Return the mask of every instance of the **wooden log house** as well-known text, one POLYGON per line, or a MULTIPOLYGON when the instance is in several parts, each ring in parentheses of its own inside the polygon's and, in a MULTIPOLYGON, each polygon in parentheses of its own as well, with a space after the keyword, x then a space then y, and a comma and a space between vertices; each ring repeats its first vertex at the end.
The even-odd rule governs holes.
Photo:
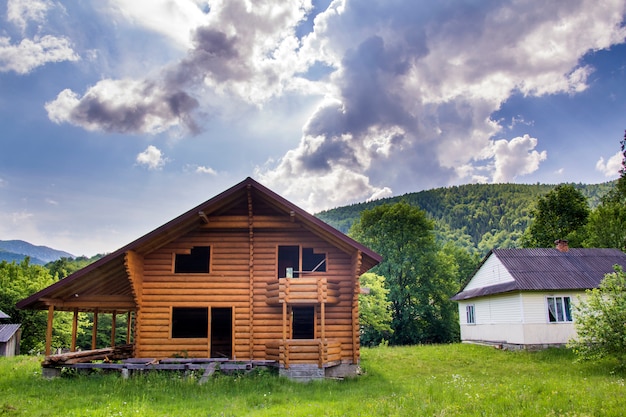
MULTIPOLYGON (((18 303, 18 309, 48 309, 47 355, 49 355, 54 310, 73 311, 75 316, 85 312, 129 314, 129 323, 133 323, 133 354, 135 358, 166 358, 184 355, 191 358, 227 358, 235 360, 274 360, 286 374, 296 365, 314 365, 328 375, 342 376, 354 373, 359 363, 359 329, 358 312, 359 276, 380 262, 380 256, 251 179, 247 179, 131 243, 18 303)), ((77 335, 74 329, 72 349, 77 335)))

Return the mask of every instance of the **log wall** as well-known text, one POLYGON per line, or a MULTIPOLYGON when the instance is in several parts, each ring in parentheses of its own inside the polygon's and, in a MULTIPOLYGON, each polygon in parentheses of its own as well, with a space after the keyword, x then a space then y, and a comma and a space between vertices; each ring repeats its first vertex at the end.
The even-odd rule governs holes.
MULTIPOLYGON (((202 228, 188 234, 145 256, 143 260, 143 275, 134 281, 142 285, 141 291, 137 291, 141 302, 137 315, 135 357, 160 358, 175 356, 210 357, 210 338, 171 338, 171 316, 173 307, 233 307, 233 359, 267 360, 267 345, 283 337, 283 304, 267 304, 267 286, 277 282, 277 254, 279 245, 296 245, 313 248, 318 253, 326 253, 327 271, 318 274, 337 285, 337 303, 325 304, 325 338, 341 345, 340 358, 351 363, 358 354, 358 323, 354 322, 353 306, 355 290, 354 257, 341 251, 316 235, 296 226, 290 229, 256 229, 247 222, 236 229, 202 228), (210 272, 206 274, 173 274, 174 253, 188 253, 193 246, 211 246, 210 272)), ((316 338, 321 338, 321 306, 316 303, 316 338)), ((290 323, 287 319, 287 338, 291 337, 290 323)), ((332 357, 340 356, 336 351, 332 357)))

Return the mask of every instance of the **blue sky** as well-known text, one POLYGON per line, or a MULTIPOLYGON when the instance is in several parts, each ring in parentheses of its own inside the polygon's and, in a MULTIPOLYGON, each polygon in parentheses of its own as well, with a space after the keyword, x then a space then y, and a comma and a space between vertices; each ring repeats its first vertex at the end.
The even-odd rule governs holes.
POLYGON ((557 0, 549 2, 372 0, 296 1, 105 0, 98 2, 39 0, 0 0, 0 240, 21 239, 82 255, 111 252, 249 176, 311 212, 371 199, 438 187, 480 182, 553 183, 569 182, 598 183, 617 178, 620 165, 619 143, 626 128, 626 0, 557 0))

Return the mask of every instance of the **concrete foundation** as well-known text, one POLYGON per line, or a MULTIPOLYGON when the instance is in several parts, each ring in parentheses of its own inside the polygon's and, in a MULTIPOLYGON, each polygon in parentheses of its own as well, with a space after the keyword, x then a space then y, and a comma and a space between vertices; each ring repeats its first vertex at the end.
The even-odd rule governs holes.
POLYGON ((42 374, 43 378, 50 379, 56 378, 61 376, 61 369, 59 368, 52 368, 42 367, 42 374))
POLYGON ((339 364, 325 368, 319 368, 317 364, 298 364, 296 365, 292 365, 288 368, 281 367, 279 370, 279 375, 298 382, 307 382, 315 380, 321 380, 326 378, 337 379, 355 377, 360 374, 360 368, 358 365, 350 364, 339 364))

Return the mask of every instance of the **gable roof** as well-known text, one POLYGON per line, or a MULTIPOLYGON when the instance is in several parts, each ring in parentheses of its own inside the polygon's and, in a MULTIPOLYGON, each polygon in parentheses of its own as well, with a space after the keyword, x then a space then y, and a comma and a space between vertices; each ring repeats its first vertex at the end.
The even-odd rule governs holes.
MULTIPOLYGON (((360 274, 370 269, 382 260, 381 256, 265 187, 249 177, 243 181, 123 247, 44 289, 17 303, 17 309, 46 309, 51 299, 59 300, 88 299, 98 298, 102 306, 102 300, 111 300, 106 309, 99 307, 99 311, 128 311, 135 308, 128 303, 132 298, 132 290, 128 276, 126 261, 126 255, 130 250, 142 256, 203 225, 206 218, 226 212, 248 215, 250 198, 253 203, 253 212, 255 216, 259 214, 279 213, 299 221, 309 230, 347 253, 359 251, 363 254, 360 274)), ((94 310, 84 305, 80 309, 84 311, 94 310)), ((77 302, 67 303, 67 309, 77 302)))
POLYGON ((4 343, 8 342, 19 329, 21 325, 19 324, 0 324, 0 343, 4 343))
POLYGON ((7 315, 7 314, 0 310, 0 319, 8 319, 11 317, 7 315))
POLYGON ((471 276, 474 277, 490 256, 495 256, 512 276, 513 281, 484 287, 461 291, 451 299, 456 301, 496 294, 518 291, 546 291, 569 290, 583 290, 597 288, 606 273, 613 272, 614 265, 621 265, 626 271, 626 254, 617 249, 593 248, 573 248, 565 253, 553 248, 534 248, 532 249, 494 249, 484 258, 476 272, 471 276))

